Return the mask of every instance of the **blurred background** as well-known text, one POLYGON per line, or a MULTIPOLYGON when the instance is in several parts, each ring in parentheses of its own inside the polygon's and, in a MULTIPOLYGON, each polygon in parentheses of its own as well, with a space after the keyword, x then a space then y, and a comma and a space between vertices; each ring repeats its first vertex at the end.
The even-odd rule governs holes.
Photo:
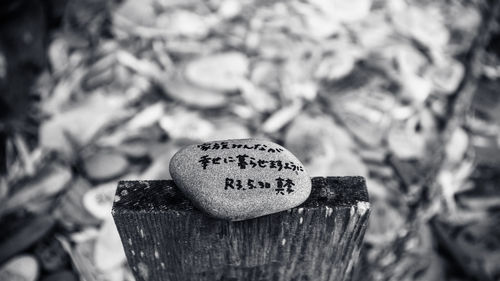
POLYGON ((119 179, 169 179, 168 164, 172 154, 185 145, 210 140, 255 137, 270 139, 288 148, 303 162, 311 176, 361 175, 366 178, 372 206, 370 225, 366 235, 357 280, 500 280, 500 25, 499 1, 491 0, 330 0, 263 1, 259 0, 134 0, 112 1, 88 0, 0 0, 0 280, 45 280, 133 280, 110 211, 115 189, 119 179))

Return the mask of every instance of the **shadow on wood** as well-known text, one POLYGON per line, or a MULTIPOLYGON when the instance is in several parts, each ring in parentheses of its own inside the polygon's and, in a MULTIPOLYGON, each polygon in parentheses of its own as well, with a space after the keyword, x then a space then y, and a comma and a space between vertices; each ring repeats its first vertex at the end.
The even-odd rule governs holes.
POLYGON ((113 216, 122 240, 129 264, 133 271, 137 281, 182 280, 305 280, 317 281, 326 280, 349 280, 353 274, 368 221, 370 207, 365 182, 362 177, 318 177, 312 179, 312 192, 308 200, 301 205, 290 210, 244 221, 233 222, 211 218, 195 208, 182 194, 172 181, 123 181, 119 183, 113 208, 113 216))

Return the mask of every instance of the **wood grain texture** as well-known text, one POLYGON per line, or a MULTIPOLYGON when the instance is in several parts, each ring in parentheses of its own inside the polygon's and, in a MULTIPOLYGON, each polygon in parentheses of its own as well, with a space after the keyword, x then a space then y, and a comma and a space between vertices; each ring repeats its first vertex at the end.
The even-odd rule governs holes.
POLYGON ((119 183, 113 209, 113 216, 122 240, 129 264, 133 271, 137 281, 146 280, 295 280, 350 280, 360 252, 360 248, 367 225, 370 208, 365 182, 362 177, 312 178, 312 192, 308 200, 301 205, 290 210, 244 221, 233 222, 211 218, 195 208, 182 194, 172 181, 123 181, 119 183))

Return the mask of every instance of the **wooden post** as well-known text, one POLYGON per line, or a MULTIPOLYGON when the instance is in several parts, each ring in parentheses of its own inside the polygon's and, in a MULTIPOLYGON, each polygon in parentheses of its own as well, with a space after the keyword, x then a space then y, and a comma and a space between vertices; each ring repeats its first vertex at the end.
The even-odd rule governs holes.
POLYGON ((172 181, 121 181, 118 186, 112 213, 121 238, 130 265, 137 281, 184 280, 274 280, 309 280, 313 281, 330 280, 350 280, 360 252, 360 248, 368 221, 370 207, 365 182, 362 177, 318 177, 312 179, 312 192, 308 200, 301 205, 290 210, 244 221, 233 222, 211 218, 198 210, 185 198, 172 181))

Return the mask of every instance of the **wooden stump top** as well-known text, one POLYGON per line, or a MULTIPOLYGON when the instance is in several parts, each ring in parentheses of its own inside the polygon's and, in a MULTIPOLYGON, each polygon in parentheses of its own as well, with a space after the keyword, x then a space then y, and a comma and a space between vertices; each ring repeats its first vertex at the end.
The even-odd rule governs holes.
MULTIPOLYGON (((172 180, 145 180, 143 181, 120 181, 117 189, 115 201, 113 207, 113 213, 118 212, 131 212, 146 211, 150 212, 171 210, 187 212, 200 212, 180 191, 172 180)), ((355 176, 353 177, 316 177, 312 178, 312 189, 311 194, 307 200, 298 207, 307 208, 312 208, 321 206, 336 207, 346 206, 349 207, 358 203, 369 202, 369 199, 364 178, 355 176)))

